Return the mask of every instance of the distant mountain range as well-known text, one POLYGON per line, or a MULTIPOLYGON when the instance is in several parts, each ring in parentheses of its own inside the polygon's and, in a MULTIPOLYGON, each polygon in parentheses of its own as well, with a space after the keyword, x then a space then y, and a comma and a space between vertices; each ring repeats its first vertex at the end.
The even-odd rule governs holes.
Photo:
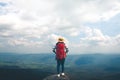
MULTIPOLYGON (((67 74, 70 75, 71 80, 83 80, 81 79, 88 80, 119 80, 120 78, 118 75, 120 75, 120 54, 82 54, 78 55, 68 55, 66 59, 65 65, 66 71, 67 74)), ((37 70, 46 74, 46 72, 51 74, 52 73, 56 73, 56 64, 55 55, 53 53, 45 54, 20 54, 4 53, 0 53, 0 70, 13 69, 30 69, 37 70)), ((3 74, 1 71, 0 74, 4 75, 3 74)), ((22 72, 21 73, 22 75, 22 72)))

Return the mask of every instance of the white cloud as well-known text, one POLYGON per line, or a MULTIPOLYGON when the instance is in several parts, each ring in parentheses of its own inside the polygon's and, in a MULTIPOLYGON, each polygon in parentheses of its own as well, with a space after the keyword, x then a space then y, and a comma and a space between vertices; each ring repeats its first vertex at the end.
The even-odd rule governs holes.
POLYGON ((8 43, 13 46, 23 46, 27 47, 31 46, 38 47, 43 43, 39 41, 36 42, 31 40, 23 39, 25 38, 20 38, 18 39, 13 39, 15 40, 11 39, 9 40, 8 43))
POLYGON ((78 2, 78 6, 77 4, 76 7, 74 11, 77 16, 81 21, 86 22, 86 21, 89 22, 95 22, 102 21, 106 21, 118 14, 120 13, 120 1, 118 0, 113 0, 115 1, 111 0, 103 0, 105 1, 97 0, 91 0, 89 1, 84 1, 84 2, 80 4, 78 2))
MULTIPOLYGON (((49 52, 52 46, 57 42, 56 39, 61 36, 65 38, 65 40, 66 44, 70 46, 72 51, 79 52, 90 52, 103 51, 103 52, 112 51, 120 51, 115 49, 114 48, 118 49, 120 46, 119 35, 115 37, 113 37, 103 34, 101 30, 92 28, 88 26, 88 27, 84 26, 85 23, 93 23, 97 22, 106 21, 110 19, 120 13, 120 1, 118 0, 106 0, 104 1, 98 0, 50 0, 52 1, 46 0, 28 0, 30 1, 24 0, 1 0, 0 2, 2 2, 6 4, 5 6, 0 6, 1 11, 0 12, 0 37, 1 41, 0 45, 2 46, 4 42, 6 44, 6 48, 9 44, 9 46, 18 47, 22 49, 26 49, 25 52, 29 51, 27 49, 33 49, 33 52, 44 52, 44 50, 49 52), (113 48, 113 49, 109 50, 109 48, 113 48), (79 38, 80 41, 76 40, 79 38), (82 33, 82 38, 81 36, 82 33)), ((17 47, 18 51, 19 53, 19 49, 17 47)))
POLYGON ((86 36, 87 37, 82 39, 85 40, 83 39, 93 40, 98 40, 96 41, 106 40, 106 38, 105 37, 99 29, 93 29, 89 27, 86 27, 84 33, 85 31, 86 36))
POLYGON ((82 53, 119 53, 120 52, 119 47, 120 49, 120 35, 114 36, 116 37, 111 37, 106 35, 102 35, 104 34, 98 29, 94 29, 93 27, 93 29, 88 27, 84 29, 86 30, 84 31, 86 35, 86 37, 80 38, 80 42, 76 44, 74 43, 70 44, 71 48, 72 50, 73 48, 72 54, 73 52, 82 53))

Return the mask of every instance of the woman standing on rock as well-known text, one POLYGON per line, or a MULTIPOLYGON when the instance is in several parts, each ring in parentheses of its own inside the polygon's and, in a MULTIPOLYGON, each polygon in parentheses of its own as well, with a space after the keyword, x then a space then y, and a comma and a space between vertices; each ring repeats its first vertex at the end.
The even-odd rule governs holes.
POLYGON ((57 66, 57 71, 58 75, 56 76, 60 77, 60 64, 61 66, 62 71, 61 75, 64 76, 65 75, 64 70, 64 66, 66 55, 67 52, 68 54, 68 49, 65 44, 64 41, 64 39, 62 38, 58 38, 58 42, 56 44, 55 48, 53 48, 53 52, 56 54, 57 66))

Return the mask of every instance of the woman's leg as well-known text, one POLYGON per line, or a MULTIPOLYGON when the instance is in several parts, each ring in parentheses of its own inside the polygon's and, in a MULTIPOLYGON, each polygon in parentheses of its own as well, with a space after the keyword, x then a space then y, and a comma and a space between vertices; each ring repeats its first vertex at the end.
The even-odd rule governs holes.
POLYGON ((60 61, 61 60, 57 59, 57 74, 60 74, 60 61))
POLYGON ((61 60, 62 69, 62 73, 64 73, 64 68, 65 58, 61 60))

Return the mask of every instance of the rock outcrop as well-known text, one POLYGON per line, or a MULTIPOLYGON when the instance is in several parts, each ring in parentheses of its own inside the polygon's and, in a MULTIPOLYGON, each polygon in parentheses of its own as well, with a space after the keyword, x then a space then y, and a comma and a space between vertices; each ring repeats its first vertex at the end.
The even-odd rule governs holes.
POLYGON ((58 77, 57 75, 52 75, 50 76, 49 76, 43 79, 44 80, 70 80, 68 76, 66 75, 58 77))

